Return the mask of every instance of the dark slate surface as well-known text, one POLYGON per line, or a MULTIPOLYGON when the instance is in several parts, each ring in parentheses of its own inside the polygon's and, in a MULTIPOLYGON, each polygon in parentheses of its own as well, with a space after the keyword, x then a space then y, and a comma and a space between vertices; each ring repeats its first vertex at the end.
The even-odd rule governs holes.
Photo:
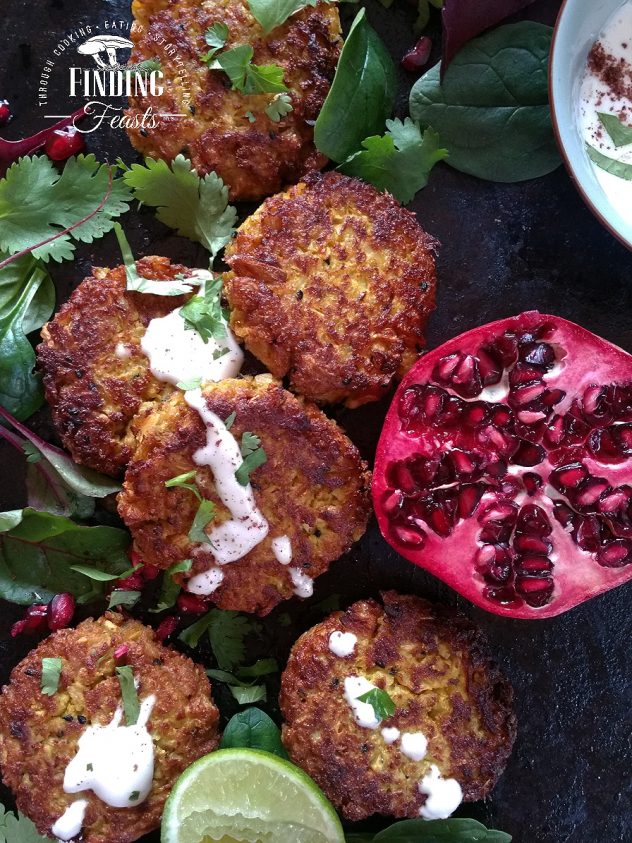
MULTIPOLYGON (((515 684, 520 735, 507 769, 489 801, 461 808, 460 815, 472 816, 511 833, 515 843, 629 843, 632 839, 631 705, 629 647, 632 636, 631 589, 624 586, 555 619, 538 622, 512 622, 477 610, 432 578, 396 556, 373 524, 359 546, 320 580, 308 608, 294 600, 265 621, 262 639, 255 647, 275 652, 282 662, 295 635, 322 617, 316 605, 333 592, 340 594, 342 604, 391 586, 462 607, 486 629, 497 657, 515 684), (290 611, 294 624, 285 630, 274 622, 279 612, 290 611)), ((412 205, 423 225, 440 240, 438 308, 428 329, 430 347, 477 324, 534 307, 575 320, 632 352, 632 255, 603 230, 583 205, 564 169, 536 181, 511 186, 484 183, 440 165, 412 205)), ((40 67, 65 29, 115 16, 130 19, 127 0, 96 0, 80 5, 68 0, 5 0, 2 32, 3 66, 0 72, 0 97, 11 99, 16 115, 5 136, 18 137, 42 128, 35 97, 40 67)), ((165 253, 185 263, 204 265, 203 250, 173 235, 146 211, 125 221, 136 254, 165 253)), ((412 10, 402 3, 388 11, 371 2, 369 16, 397 59, 411 42, 412 10)), ((118 262, 118 254, 112 235, 93 247, 78 249, 79 261, 53 269, 61 302, 79 281, 90 263, 118 262)), ((355 411, 334 412, 367 455, 371 457, 386 404, 355 411)), ((21 459, 0 444, 0 506, 5 509, 23 505, 21 459)), ((4 604, 0 620, 0 680, 6 681, 10 669, 25 653, 32 642, 8 638, 8 627, 21 611, 4 604)), ((90 137, 90 149, 102 157, 136 159, 122 132, 101 132, 90 137)), ((541 2, 530 10, 542 20, 552 21, 558 2, 541 2)), ((403 74, 400 110, 405 107, 408 80, 403 74)), ((223 696, 219 698, 225 714, 231 715, 231 702, 223 696)), ((59 113, 68 113, 67 103, 58 97, 59 113)), ((46 430, 44 414, 34 422, 46 430)))

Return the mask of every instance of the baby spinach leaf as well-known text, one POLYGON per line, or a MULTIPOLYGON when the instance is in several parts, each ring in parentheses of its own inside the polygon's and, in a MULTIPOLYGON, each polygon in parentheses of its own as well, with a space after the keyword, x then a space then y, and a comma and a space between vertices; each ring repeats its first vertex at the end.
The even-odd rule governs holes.
POLYGON ((394 64, 383 43, 367 22, 366 13, 362 8, 355 19, 341 53, 333 83, 314 126, 314 138, 317 149, 336 163, 340 163, 359 150, 364 139, 382 132, 385 120, 392 114, 396 91, 396 78, 394 64))
POLYGON ((220 745, 221 748, 249 748, 262 750, 276 755, 287 760, 288 756, 281 741, 280 730, 271 718, 264 712, 257 708, 250 708, 233 716, 227 725, 222 737, 220 745))
POLYGON ((410 98, 410 112, 414 120, 437 131, 449 152, 448 164, 458 170, 490 181, 515 182, 543 175, 558 167, 560 160, 553 134, 548 99, 548 60, 552 29, 541 24, 527 21, 501 27, 472 41, 457 54, 441 82, 439 66, 432 67, 413 87, 410 98))
POLYGON ((356 698, 359 700, 369 705, 373 708, 375 718, 380 721, 393 715, 396 711, 396 705, 388 693, 382 689, 378 688, 374 688, 356 698))
POLYGON ((477 821, 470 819, 451 819, 427 821, 420 819, 414 819, 397 822, 373 836, 373 843, 511 843, 511 836, 503 832, 487 829, 477 821))
POLYGON ((0 597, 14 603, 28 605, 34 602, 47 602, 58 592, 69 592, 79 599, 93 593, 98 597, 105 587, 71 568, 77 565, 87 565, 107 573, 120 575, 130 567, 127 552, 129 537, 126 531, 109 527, 90 527, 79 525, 66 518, 28 508, 0 514, 0 597))
POLYGON ((108 603, 108 609, 112 609, 119 606, 123 606, 128 609, 132 608, 137 604, 141 597, 141 592, 136 590, 115 589, 115 590, 111 592, 108 603))
POLYGON ((47 271, 30 254, 17 259, 0 270, 0 404, 19 419, 26 419, 40 407, 43 401, 43 393, 39 376, 34 373, 35 354, 27 335, 40 327, 49 317, 54 309, 55 295, 53 283, 47 271))
POLYGON ((602 112, 597 112, 599 119, 613 142, 616 148, 632 144, 632 127, 625 124, 615 115, 602 112))
POLYGON ((407 117, 404 122, 397 119, 386 121, 387 131, 385 135, 367 138, 362 142, 363 150, 354 154, 338 168, 341 172, 367 181, 382 191, 388 191, 404 204, 410 202, 418 190, 426 186, 430 172, 436 163, 448 156, 448 150, 441 147, 438 134, 429 128, 422 135, 418 125, 407 117))
POLYGON ((604 155, 587 143, 587 153, 592 162, 601 169, 613 175, 632 182, 632 164, 616 160, 604 155))

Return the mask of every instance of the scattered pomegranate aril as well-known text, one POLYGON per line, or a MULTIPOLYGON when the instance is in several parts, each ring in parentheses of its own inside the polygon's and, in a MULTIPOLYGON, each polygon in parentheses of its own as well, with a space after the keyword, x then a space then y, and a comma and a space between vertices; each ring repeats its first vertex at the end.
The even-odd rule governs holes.
POLYGON ((0 127, 4 127, 12 119, 12 115, 9 102, 5 99, 0 99, 0 127))
POLYGON ((126 642, 116 647, 113 654, 115 661, 120 661, 128 655, 129 651, 129 646, 126 642))
POLYGON ((208 607, 208 601, 201 597, 192 594, 182 593, 177 597, 177 607, 180 612, 191 614, 200 614, 206 612, 208 607))
POLYGON ((144 580, 149 581, 153 581, 160 575, 161 571, 156 565, 150 564, 144 564, 140 572, 144 580))
POLYGON ((74 597, 69 593, 62 593, 54 596, 48 605, 48 616, 47 620, 49 629, 53 631, 59 630, 68 627, 72 622, 76 606, 74 597))
POLYGON ((432 42, 430 38, 426 36, 422 36, 414 46, 404 54, 401 63, 405 70, 409 72, 419 72, 429 61, 432 48, 432 42))
POLYGON ((174 634, 178 627, 180 622, 179 618, 174 614, 163 619, 155 631, 155 636, 158 641, 163 642, 172 635, 174 634))
POLYGON ((115 586, 117 589, 138 590, 142 590, 145 583, 144 579, 140 571, 136 571, 127 577, 117 580, 115 586))
POLYGON ((84 151, 85 147, 85 142, 84 135, 71 125, 63 129, 56 129, 47 139, 44 145, 44 151, 50 159, 57 162, 65 160, 84 151))

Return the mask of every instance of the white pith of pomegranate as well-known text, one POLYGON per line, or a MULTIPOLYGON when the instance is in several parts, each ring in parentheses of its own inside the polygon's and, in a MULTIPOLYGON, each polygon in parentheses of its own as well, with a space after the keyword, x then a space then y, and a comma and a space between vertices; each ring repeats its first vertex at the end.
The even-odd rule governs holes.
POLYGON ((424 355, 403 380, 388 412, 377 449, 373 483, 374 504, 381 531, 389 543, 404 557, 434 574, 472 602, 493 613, 526 619, 551 617, 632 578, 632 355, 565 319, 532 311, 471 330, 424 355))

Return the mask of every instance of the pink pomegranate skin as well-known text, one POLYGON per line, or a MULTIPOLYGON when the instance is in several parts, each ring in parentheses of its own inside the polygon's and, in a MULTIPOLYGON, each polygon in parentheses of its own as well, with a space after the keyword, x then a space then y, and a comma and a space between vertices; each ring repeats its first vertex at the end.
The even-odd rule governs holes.
POLYGON ((372 491, 379 526, 386 540, 405 558, 429 571, 475 604, 495 614, 522 619, 540 619, 555 616, 632 578, 632 355, 566 319, 530 311, 465 332, 423 356, 401 382, 386 418, 377 449, 372 491))

